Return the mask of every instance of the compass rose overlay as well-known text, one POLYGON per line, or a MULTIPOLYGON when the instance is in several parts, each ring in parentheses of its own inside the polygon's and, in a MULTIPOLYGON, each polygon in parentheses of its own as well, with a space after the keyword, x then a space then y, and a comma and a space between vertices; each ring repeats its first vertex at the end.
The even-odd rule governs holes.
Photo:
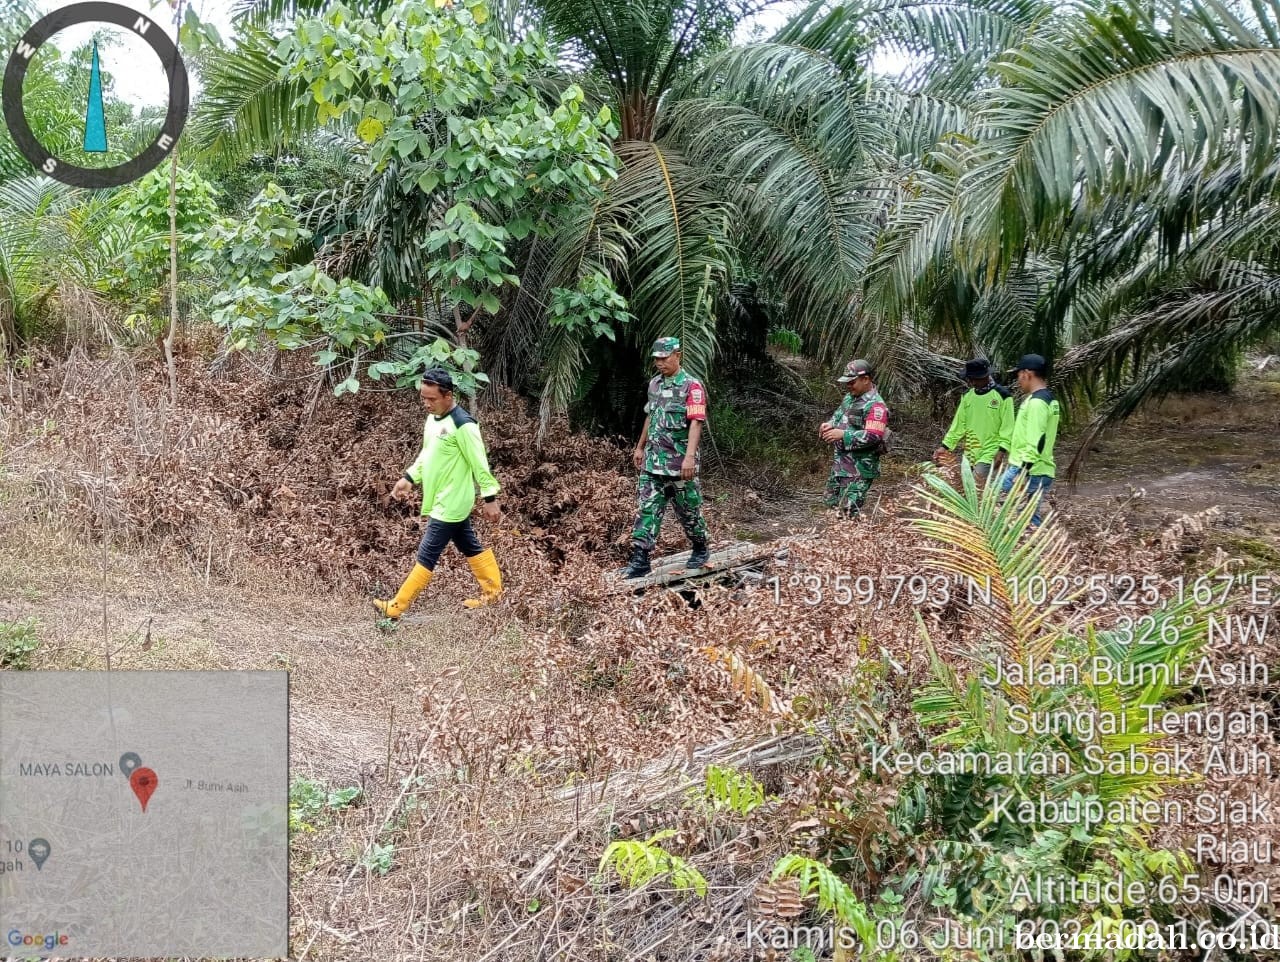
MULTIPOLYGON (((189 86, 187 72, 176 45, 160 26, 146 16, 120 4, 94 1, 65 6, 37 21, 19 40, 10 54, 4 76, 2 101, 5 122, 18 148, 38 171, 72 186, 87 188, 107 188, 121 185, 137 179, 161 163, 173 148, 186 121, 189 107, 189 86), (139 155, 116 166, 101 168, 81 167, 54 155, 42 145, 28 123, 22 101, 23 82, 31 59, 41 46, 58 32, 70 26, 94 23, 111 24, 132 32, 148 43, 163 65, 169 84, 169 99, 165 118, 156 139, 139 155)), ((86 150, 93 150, 89 143, 99 141, 95 131, 100 118, 95 113, 95 101, 91 94, 86 123, 86 150)))

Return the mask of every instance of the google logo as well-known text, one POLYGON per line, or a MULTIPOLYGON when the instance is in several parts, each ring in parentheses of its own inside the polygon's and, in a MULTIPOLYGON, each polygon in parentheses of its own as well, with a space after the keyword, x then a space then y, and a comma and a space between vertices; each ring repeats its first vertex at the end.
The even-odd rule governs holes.
POLYGON ((16 928, 7 933, 8 944, 12 946, 29 946, 50 949, 67 945, 69 941, 69 936, 57 933, 49 934, 24 935, 16 928))

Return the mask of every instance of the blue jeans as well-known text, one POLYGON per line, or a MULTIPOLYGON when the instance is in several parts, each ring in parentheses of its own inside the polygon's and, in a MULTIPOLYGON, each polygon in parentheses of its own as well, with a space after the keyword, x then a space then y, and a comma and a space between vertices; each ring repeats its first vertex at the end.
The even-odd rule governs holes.
POLYGON ((482 553, 483 548, 475 534, 469 517, 457 522, 447 522, 434 518, 430 518, 427 528, 421 540, 417 555, 417 562, 429 570, 433 571, 442 553, 451 541, 456 545, 465 557, 470 558, 482 553))
MULTIPOLYGON (((1031 475, 1028 481, 1026 496, 1028 500, 1034 500, 1036 506, 1031 521, 1032 527, 1037 527, 1042 523, 1041 506, 1045 495, 1051 486, 1054 479, 1050 476, 1039 476, 1031 475)), ((1009 466, 1006 471, 1001 482, 1001 490, 1008 493, 1019 476, 1025 469, 1015 466, 1009 466)))

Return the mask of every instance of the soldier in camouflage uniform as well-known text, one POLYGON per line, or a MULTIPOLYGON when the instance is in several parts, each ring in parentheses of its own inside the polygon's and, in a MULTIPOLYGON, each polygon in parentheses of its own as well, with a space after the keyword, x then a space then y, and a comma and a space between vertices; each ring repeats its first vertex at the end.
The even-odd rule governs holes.
POLYGON ((829 421, 823 423, 819 429, 820 440, 835 446, 832 470, 826 486, 824 505, 838 509, 849 517, 857 517, 863 505, 872 480, 880 476, 880 459, 887 439, 889 409, 872 381, 872 369, 868 361, 857 359, 848 364, 838 382, 846 385, 846 396, 829 421))
POLYGON ((707 528, 700 511, 702 498, 698 476, 700 438, 706 418, 707 401, 704 386, 681 369, 680 341, 675 337, 658 338, 651 351, 658 374, 649 382, 645 422, 632 458, 639 472, 638 485, 639 508, 632 534, 633 553, 625 577, 638 578, 650 572, 650 554, 656 544, 667 503, 671 503, 693 548, 686 568, 699 569, 709 561, 707 528))

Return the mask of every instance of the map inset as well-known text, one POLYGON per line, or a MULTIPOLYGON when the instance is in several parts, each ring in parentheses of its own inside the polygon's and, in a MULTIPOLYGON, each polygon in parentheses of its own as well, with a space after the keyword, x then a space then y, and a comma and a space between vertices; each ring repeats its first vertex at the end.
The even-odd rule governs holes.
POLYGON ((40 672, 0 672, 0 958, 127 956, 166 956, 286 958, 288 949, 288 676, 286 672, 215 671, 211 672, 40 672))

